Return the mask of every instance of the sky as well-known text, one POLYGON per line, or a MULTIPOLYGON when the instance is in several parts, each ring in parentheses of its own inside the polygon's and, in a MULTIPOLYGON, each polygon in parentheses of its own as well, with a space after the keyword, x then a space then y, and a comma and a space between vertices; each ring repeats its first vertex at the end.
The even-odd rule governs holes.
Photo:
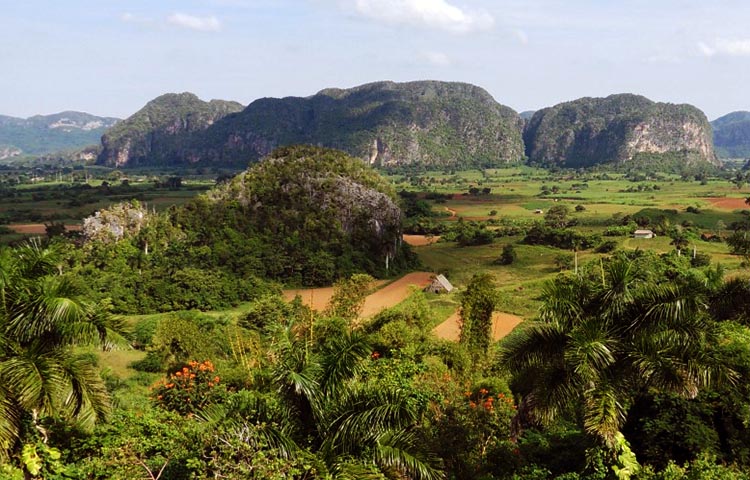
POLYGON ((408 81, 425 79, 468 82, 485 88, 499 102, 520 111, 534 110, 585 96, 604 96, 616 93, 639 93, 657 101, 695 104, 712 119, 732 111, 750 109, 750 1, 744 0, 185 0, 0 0, 0 114, 24 117, 73 109, 104 116, 127 117, 162 93, 190 91, 204 99, 219 98, 247 104, 260 97, 309 96, 326 87, 344 88, 381 80, 408 81))

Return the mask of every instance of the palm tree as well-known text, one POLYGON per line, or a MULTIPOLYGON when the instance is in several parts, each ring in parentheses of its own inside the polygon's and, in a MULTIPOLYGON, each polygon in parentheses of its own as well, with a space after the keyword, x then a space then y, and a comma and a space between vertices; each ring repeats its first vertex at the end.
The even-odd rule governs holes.
MULTIPOLYGON (((270 447, 282 458, 303 458, 316 471, 315 478, 359 479, 383 479, 383 472, 397 473, 398 478, 427 479, 443 479, 443 474, 436 466, 436 459, 424 451, 415 433, 419 420, 419 410, 412 396, 401 390, 370 385, 357 378, 372 350, 363 333, 347 330, 326 333, 325 338, 311 341, 308 333, 293 322, 273 327, 271 333, 273 358, 272 383, 283 407, 275 413, 261 401, 234 418, 231 430, 243 435, 242 441, 247 444, 270 447)), ((213 406, 201 415, 208 421, 223 421, 232 410, 231 406, 213 406)))
POLYGON ((647 280, 645 264, 624 258, 615 258, 608 262, 599 279, 589 281, 581 276, 559 279, 545 286, 541 297, 545 299, 539 318, 513 333, 501 346, 501 363, 511 372, 518 391, 522 397, 513 432, 518 435, 523 422, 536 421, 549 422, 568 409, 577 406, 582 410, 583 429, 612 451, 630 452, 620 431, 625 419, 628 407, 636 396, 648 389, 676 393, 692 399, 717 371, 706 347, 713 339, 713 328, 707 314, 703 296, 684 286, 647 280))
POLYGON ((685 233, 680 230, 675 230, 670 234, 671 240, 670 245, 674 246, 677 250, 678 256, 681 256, 681 251, 689 245, 689 239, 685 233))
POLYGON ((81 299, 80 293, 71 282, 59 275, 59 256, 56 248, 43 248, 38 241, 32 241, 13 250, 4 250, 0 256, 0 459, 6 460, 24 441, 24 424, 31 424, 45 442, 46 433, 38 421, 44 417, 55 415, 79 422, 82 426, 89 426, 106 415, 109 407, 107 392, 94 365, 74 353, 72 348, 77 345, 94 343, 106 348, 119 337, 121 325, 99 309, 81 299))

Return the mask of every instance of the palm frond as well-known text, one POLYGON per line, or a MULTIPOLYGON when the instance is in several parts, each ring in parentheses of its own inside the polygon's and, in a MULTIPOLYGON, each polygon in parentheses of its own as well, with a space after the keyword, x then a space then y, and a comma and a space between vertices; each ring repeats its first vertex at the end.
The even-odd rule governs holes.
POLYGON ((361 360, 369 355, 371 348, 365 336, 357 332, 349 332, 335 338, 324 347, 321 364, 322 369, 320 382, 320 386, 324 395, 331 395, 341 386, 343 382, 353 377, 359 367, 361 360))
POLYGON ((338 414, 327 427, 328 435, 321 450, 335 454, 348 453, 356 451, 383 433, 393 429, 405 428, 414 424, 417 418, 416 407, 412 398, 402 390, 379 390, 364 389, 350 393, 336 408, 338 414))
POLYGON ((382 467, 396 470, 406 477, 417 480, 440 480, 446 477, 441 469, 437 467, 438 461, 437 457, 421 452, 416 436, 408 430, 385 431, 378 439, 374 453, 375 463, 382 467))
POLYGON ((608 382, 601 382, 592 389, 585 392, 584 417, 584 430, 602 440, 609 448, 614 449, 616 439, 625 420, 625 408, 620 401, 620 391, 608 382))

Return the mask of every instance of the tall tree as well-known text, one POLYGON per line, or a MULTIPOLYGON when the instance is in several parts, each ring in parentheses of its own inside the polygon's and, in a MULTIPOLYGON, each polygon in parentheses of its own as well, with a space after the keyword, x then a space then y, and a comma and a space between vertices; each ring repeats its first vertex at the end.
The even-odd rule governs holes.
POLYGON ((84 426, 91 425, 105 416, 109 408, 108 397, 103 383, 94 365, 84 358, 75 354, 73 347, 84 344, 97 344, 106 348, 119 337, 121 325, 101 310, 83 300, 74 285, 59 274, 59 256, 55 247, 44 248, 37 242, 31 242, 14 250, 4 250, 0 255, 0 460, 7 460, 22 447, 28 436, 40 436, 46 443, 46 434, 41 421, 44 417, 54 415, 73 420, 84 426))
POLYGON ((460 310, 461 326, 460 342, 466 344, 471 352, 478 354, 483 354, 487 352, 491 341, 492 327, 492 317, 497 301, 497 292, 493 277, 489 274, 475 274, 466 289, 461 296, 461 306, 460 310))
POLYGON ((645 265, 625 258, 614 258, 607 263, 600 278, 566 277, 547 284, 540 294, 545 300, 538 319, 511 334, 503 344, 500 356, 502 364, 511 372, 522 398, 515 426, 517 435, 522 422, 532 419, 548 422, 570 407, 581 408, 583 429, 622 458, 634 460, 621 431, 628 408, 636 396, 648 389, 679 394, 692 399, 718 370, 710 353, 715 329, 707 314, 703 295, 687 287, 648 279, 645 265))

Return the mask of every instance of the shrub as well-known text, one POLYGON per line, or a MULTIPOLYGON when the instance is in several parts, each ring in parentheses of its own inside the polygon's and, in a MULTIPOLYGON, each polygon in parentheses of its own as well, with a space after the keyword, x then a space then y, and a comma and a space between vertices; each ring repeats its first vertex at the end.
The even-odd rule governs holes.
POLYGON ((711 255, 705 253, 697 252, 693 258, 691 258, 691 267, 702 267, 710 265, 711 261, 711 255))
POLYGON ((169 375, 167 379, 161 381, 152 389, 152 399, 157 406, 168 410, 177 412, 183 415, 192 415, 210 403, 215 403, 221 392, 219 388, 220 378, 215 372, 214 366, 209 359, 201 363, 194 361, 189 362, 187 366, 169 375))
POLYGON ((609 253, 615 250, 618 246, 618 242, 613 240, 608 240, 601 243, 594 251, 597 253, 609 253))
POLYGON ((513 263, 517 259, 517 255, 514 248, 513 244, 508 244, 503 247, 502 252, 500 256, 494 263, 500 265, 509 265, 513 263))

